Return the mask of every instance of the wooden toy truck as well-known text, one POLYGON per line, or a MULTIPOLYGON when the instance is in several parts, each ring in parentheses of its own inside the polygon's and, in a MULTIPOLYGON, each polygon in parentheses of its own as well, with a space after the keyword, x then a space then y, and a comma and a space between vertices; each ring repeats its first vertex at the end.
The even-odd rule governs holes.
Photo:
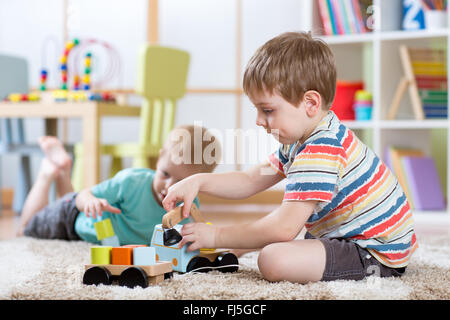
POLYGON ((128 245, 119 247, 97 246, 91 247, 91 260, 92 264, 85 265, 85 272, 83 278, 83 284, 89 285, 93 284, 96 285, 100 284, 111 285, 113 281, 117 281, 119 285, 132 288, 136 286, 146 287, 150 284, 156 284, 172 276, 172 263, 164 261, 155 261, 155 256, 154 252, 144 252, 151 251, 151 247, 139 245, 128 245))
MULTIPOLYGON (((179 234, 182 226, 176 224, 183 220, 182 207, 178 207, 164 215, 162 223, 155 226, 150 246, 142 245, 129 245, 119 246, 117 238, 114 233, 110 220, 106 219, 96 223, 95 226, 97 237, 101 242, 103 246, 91 246, 91 264, 85 265, 85 272, 83 278, 83 285, 99 284, 110 285, 115 281, 120 285, 132 288, 136 286, 146 287, 150 284, 155 284, 173 276, 173 271, 184 272, 206 272, 216 269, 222 272, 234 272, 238 270, 238 260, 235 255, 224 249, 204 249, 187 252, 187 245, 179 249, 177 244, 181 238, 179 234), (169 244, 165 238, 167 229, 176 237, 169 244)), ((195 204, 192 204, 191 215, 196 222, 205 222, 195 204)))

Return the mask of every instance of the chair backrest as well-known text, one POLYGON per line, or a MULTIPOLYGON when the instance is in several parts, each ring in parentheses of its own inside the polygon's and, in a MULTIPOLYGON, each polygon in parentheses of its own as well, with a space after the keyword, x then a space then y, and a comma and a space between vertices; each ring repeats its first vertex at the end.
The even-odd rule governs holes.
MULTIPOLYGON (((0 101, 7 97, 11 93, 29 93, 28 64, 24 58, 0 54, 0 101)), ((23 125, 23 119, 15 119, 17 131, 13 131, 17 134, 15 136, 13 133, 12 119, 7 119, 1 118, 1 135, 2 149, 9 149, 9 145, 14 142, 19 143, 24 143, 25 141, 23 125)))
POLYGON ((29 89, 28 80, 28 68, 27 61, 23 58, 11 56, 0 54, 0 100, 3 100, 8 94, 13 93, 28 93, 29 89))
POLYGON ((177 101, 185 95, 190 56, 188 52, 178 49, 146 44, 141 47, 139 53, 138 78, 136 92, 143 97, 143 103, 141 111, 140 144, 145 145, 151 144, 155 148, 159 149, 162 145, 169 132, 174 126, 177 101))

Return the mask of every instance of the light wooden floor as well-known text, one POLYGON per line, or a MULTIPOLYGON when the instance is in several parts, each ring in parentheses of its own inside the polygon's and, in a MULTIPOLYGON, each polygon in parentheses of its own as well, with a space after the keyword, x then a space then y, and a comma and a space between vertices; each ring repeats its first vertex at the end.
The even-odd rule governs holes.
MULTIPOLYGON (((262 217, 277 207, 273 205, 203 205, 201 208, 205 219, 210 222, 217 225, 227 225, 251 222, 262 217)), ((14 238, 17 230, 19 219, 15 212, 9 209, 0 211, 0 240, 5 240, 14 238)), ((416 224, 415 229, 417 236, 428 235, 449 235, 450 231, 448 225, 427 224, 416 224)))

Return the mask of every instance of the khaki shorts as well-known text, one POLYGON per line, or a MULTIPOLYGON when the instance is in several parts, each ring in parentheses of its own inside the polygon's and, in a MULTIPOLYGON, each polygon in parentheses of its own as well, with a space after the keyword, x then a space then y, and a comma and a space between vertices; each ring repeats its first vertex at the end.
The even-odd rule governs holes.
MULTIPOLYGON (((321 281, 346 280, 359 280, 363 279, 367 276, 376 275, 380 277, 399 277, 403 275, 407 267, 399 268, 391 268, 382 264, 369 253, 366 249, 362 248, 353 242, 346 239, 332 238, 334 239, 324 238, 318 238, 324 245, 326 252, 326 266, 321 281)), ((307 232, 305 235, 305 239, 317 239, 307 232)))

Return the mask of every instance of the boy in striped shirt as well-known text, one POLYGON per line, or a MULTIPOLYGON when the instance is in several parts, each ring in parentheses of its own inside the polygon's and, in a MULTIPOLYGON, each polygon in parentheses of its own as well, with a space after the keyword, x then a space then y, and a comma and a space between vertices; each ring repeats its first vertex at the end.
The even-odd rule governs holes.
POLYGON ((200 223, 186 224, 182 230, 183 239, 179 245, 189 244, 188 250, 207 248, 259 249, 258 266, 264 278, 270 281, 286 280, 301 283, 347 279, 359 280, 374 273, 380 276, 400 276, 404 273, 411 255, 417 247, 411 210, 404 193, 395 177, 375 153, 360 141, 353 132, 344 126, 330 109, 334 98, 336 85, 336 69, 333 54, 324 42, 312 38, 309 33, 290 32, 279 35, 259 48, 247 65, 243 83, 244 90, 257 109, 256 124, 264 128, 280 142, 280 148, 269 157, 269 161, 247 171, 226 173, 210 173, 193 175, 171 187, 163 203, 165 210, 172 210, 178 200, 185 201, 183 214, 187 217, 193 199, 200 192, 230 199, 243 199, 264 190, 283 180, 287 180, 283 202, 275 211, 253 223, 219 227, 200 223), (305 239, 295 239, 304 226, 307 231, 305 239), (270 167, 274 174, 267 174, 270 167))

